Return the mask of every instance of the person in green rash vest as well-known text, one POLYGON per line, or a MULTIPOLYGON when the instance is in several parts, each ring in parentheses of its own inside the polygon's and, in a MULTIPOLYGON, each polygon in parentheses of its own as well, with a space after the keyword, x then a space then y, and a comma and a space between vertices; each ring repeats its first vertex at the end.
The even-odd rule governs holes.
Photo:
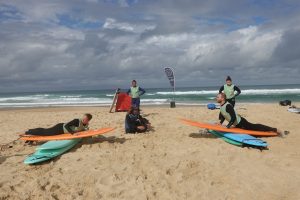
POLYGON ((226 95, 226 101, 230 103, 234 108, 235 105, 235 97, 237 97, 241 92, 241 91, 238 87, 233 84, 232 85, 232 80, 230 76, 227 76, 226 80, 226 84, 222 86, 219 90, 219 93, 223 93, 222 92, 226 95), (236 90, 236 94, 235 92, 236 90))
POLYGON ((132 100, 131 98, 131 105, 132 107, 136 107, 139 108, 140 106, 140 96, 144 94, 146 91, 142 88, 137 85, 137 81, 136 80, 132 80, 132 84, 131 88, 127 91, 127 94, 131 96, 132 100))
POLYGON ((217 103, 221 104, 220 105, 220 112, 219 117, 220 123, 218 124, 222 125, 225 120, 229 123, 225 126, 228 128, 235 127, 247 130, 262 131, 271 132, 275 132, 280 136, 286 135, 290 132, 286 131, 282 132, 281 130, 261 124, 253 124, 249 122, 244 118, 237 114, 232 105, 227 101, 226 102, 226 97, 224 93, 219 93, 216 98, 217 103))
POLYGON ((80 119, 75 119, 67 123, 59 123, 54 126, 50 128, 40 128, 30 129, 24 133, 26 134, 21 136, 29 136, 34 135, 45 136, 58 135, 62 134, 67 133, 75 134, 79 132, 88 130, 89 128, 89 123, 92 118, 92 115, 88 113, 87 113, 80 119))

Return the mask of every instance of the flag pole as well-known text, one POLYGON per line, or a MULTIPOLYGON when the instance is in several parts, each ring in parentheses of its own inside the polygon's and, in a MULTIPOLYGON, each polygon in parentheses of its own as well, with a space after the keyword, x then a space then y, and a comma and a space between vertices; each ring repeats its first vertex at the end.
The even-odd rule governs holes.
POLYGON ((175 88, 176 84, 174 71, 173 68, 171 68, 173 72, 174 80, 173 93, 173 99, 175 105, 175 91, 176 89, 175 88))
POLYGON ((168 79, 169 79, 170 84, 173 88, 173 98, 171 98, 170 106, 171 108, 175 108, 176 107, 175 102, 175 77, 174 71, 173 69, 169 67, 165 67, 164 70, 168 79))

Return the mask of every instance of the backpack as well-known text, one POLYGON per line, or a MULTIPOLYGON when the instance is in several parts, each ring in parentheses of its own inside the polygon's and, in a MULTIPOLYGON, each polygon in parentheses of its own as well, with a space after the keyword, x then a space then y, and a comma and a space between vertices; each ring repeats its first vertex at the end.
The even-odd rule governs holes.
POLYGON ((280 101, 279 104, 279 105, 284 106, 292 105, 291 104, 291 100, 282 100, 284 101, 280 101))

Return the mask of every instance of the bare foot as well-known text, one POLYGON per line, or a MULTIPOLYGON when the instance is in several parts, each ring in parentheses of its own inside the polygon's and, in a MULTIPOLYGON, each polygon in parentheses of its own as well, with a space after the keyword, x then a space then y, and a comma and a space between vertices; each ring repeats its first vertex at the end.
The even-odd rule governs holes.
POLYGON ((279 137, 283 137, 284 136, 282 131, 278 129, 277 128, 277 133, 279 137))
POLYGON ((289 134, 289 131, 284 131, 277 129, 277 133, 279 135, 277 136, 284 137, 289 134))
POLYGON ((284 135, 288 135, 290 132, 288 131, 284 131, 284 135))
POLYGON ((34 143, 34 141, 25 141, 25 144, 29 145, 33 145, 34 143))

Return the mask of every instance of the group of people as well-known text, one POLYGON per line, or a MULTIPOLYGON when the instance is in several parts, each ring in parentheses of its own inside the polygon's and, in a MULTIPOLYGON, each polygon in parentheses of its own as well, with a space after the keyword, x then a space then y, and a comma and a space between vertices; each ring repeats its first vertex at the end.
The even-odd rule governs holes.
POLYGON ((225 120, 229 123, 225 126, 228 128, 236 127, 241 129, 258 131, 275 132, 280 136, 284 136, 285 135, 289 133, 286 131, 282 131, 276 128, 271 127, 261 124, 254 124, 249 122, 244 118, 239 115, 235 110, 234 108, 235 104, 235 97, 237 97, 241 92, 241 91, 238 87, 233 84, 232 85, 232 80, 230 76, 229 75, 226 79, 226 84, 222 86, 219 90, 219 94, 217 95, 216 100, 220 105, 219 122, 218 124, 222 125, 225 120))
MULTIPOLYGON (((232 128, 235 127, 248 130, 263 131, 271 131, 276 133, 281 136, 289 133, 285 131, 283 133, 281 130, 261 124, 254 124, 249 122, 244 118, 239 115, 234 109, 235 103, 235 98, 242 92, 239 88, 233 84, 230 75, 226 79, 226 83, 219 89, 219 93, 216 97, 216 101, 220 104, 219 122, 218 124, 222 125, 225 120, 229 123, 225 126, 228 128, 232 128)), ((137 85, 137 81, 133 79, 131 87, 126 93, 131 96, 131 107, 126 115, 125 120, 125 133, 142 133, 151 130, 151 123, 145 118, 141 116, 140 111, 140 96, 147 92, 142 88, 137 85)), ((42 128, 30 129, 24 134, 28 136, 33 135, 42 135, 42 136, 63 134, 66 133, 77 134, 78 132, 88 130, 89 123, 92 118, 92 114, 86 113, 82 119, 75 119, 67 123, 60 123, 48 129, 42 128)))
POLYGON ((144 94, 146 91, 142 88, 137 85, 137 81, 136 80, 132 80, 130 89, 128 89, 127 94, 131 96, 131 107, 127 114, 125 118, 125 132, 129 134, 130 133, 142 133, 147 131, 151 129, 151 125, 149 121, 145 118, 143 118, 140 114, 140 96, 144 94))
MULTIPOLYGON (((152 128, 150 122, 145 118, 141 116, 140 111, 140 96, 147 92, 142 88, 138 86, 136 80, 133 80, 131 88, 126 93, 131 96, 132 99, 131 104, 131 108, 128 112, 125 118, 125 133, 141 133, 149 131, 152 128)), ((29 136, 36 135, 43 136, 58 135, 67 133, 74 134, 78 134, 79 132, 89 130, 89 123, 93 116, 89 113, 85 113, 81 119, 74 119, 67 123, 59 123, 49 128, 40 128, 30 129, 26 131, 24 136, 29 136)))

